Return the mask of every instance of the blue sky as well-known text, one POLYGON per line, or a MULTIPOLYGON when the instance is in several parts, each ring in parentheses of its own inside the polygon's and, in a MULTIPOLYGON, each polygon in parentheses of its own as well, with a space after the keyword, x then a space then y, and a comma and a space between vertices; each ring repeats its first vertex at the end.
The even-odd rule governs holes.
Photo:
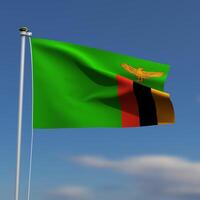
MULTIPOLYGON (((89 0, 79 1, 75 0, 59 1, 36 0, 32 1, 8 1, 1 1, 0 12, 1 35, 0 40, 0 84, 1 94, 0 103, 1 107, 0 120, 1 139, 0 144, 0 199, 8 200, 13 198, 14 194, 15 166, 18 96, 20 45, 18 28, 24 25, 29 26, 35 37, 47 38, 86 45, 142 58, 170 64, 171 70, 166 85, 166 91, 170 92, 176 113, 176 125, 123 129, 72 129, 35 131, 35 140, 34 147, 32 188, 31 199, 38 200, 88 200, 95 199, 114 200, 123 199, 128 200, 132 199, 143 200, 149 199, 176 200, 195 200, 200 198, 200 165, 199 148, 200 138, 199 134, 200 90, 199 78, 200 26, 199 0, 188 1, 184 0, 156 0, 152 1, 144 0, 127 0, 121 1, 107 0, 95 1, 89 0)), ((26 199, 27 185, 28 161, 31 130, 31 70, 29 48, 27 44, 25 80, 23 133, 21 191, 21 200, 26 199)))

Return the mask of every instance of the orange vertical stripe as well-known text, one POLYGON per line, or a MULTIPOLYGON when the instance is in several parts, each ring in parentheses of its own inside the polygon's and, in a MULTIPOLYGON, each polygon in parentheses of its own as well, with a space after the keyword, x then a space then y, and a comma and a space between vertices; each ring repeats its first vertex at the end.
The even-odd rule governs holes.
POLYGON ((163 92, 153 89, 151 89, 151 92, 153 96, 155 102, 157 114, 158 124, 163 124, 174 123, 175 121, 174 111, 172 103, 170 99, 170 95, 167 93, 163 92))
POLYGON ((124 77, 117 75, 118 87, 118 95, 121 108, 122 118, 122 127, 135 127, 140 126, 139 115, 138 106, 136 98, 134 94, 133 87, 133 81, 124 77))

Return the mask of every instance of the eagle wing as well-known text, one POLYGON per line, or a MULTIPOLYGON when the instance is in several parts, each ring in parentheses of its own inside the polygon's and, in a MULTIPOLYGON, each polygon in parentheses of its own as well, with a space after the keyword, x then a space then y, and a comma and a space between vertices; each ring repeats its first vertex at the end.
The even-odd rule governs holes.
POLYGON ((125 64, 121 64, 122 67, 129 72, 137 76, 137 69, 130 66, 131 65, 125 64))
POLYGON ((164 73, 162 72, 148 72, 144 71, 142 74, 142 78, 148 79, 147 78, 159 77, 163 76, 164 73))
POLYGON ((127 64, 121 64, 122 67, 130 73, 134 74, 135 76, 140 77, 144 79, 156 77, 160 77, 163 76, 164 73, 162 72, 152 72, 142 71, 142 74, 141 72, 139 73, 137 69, 138 68, 135 68, 127 64))

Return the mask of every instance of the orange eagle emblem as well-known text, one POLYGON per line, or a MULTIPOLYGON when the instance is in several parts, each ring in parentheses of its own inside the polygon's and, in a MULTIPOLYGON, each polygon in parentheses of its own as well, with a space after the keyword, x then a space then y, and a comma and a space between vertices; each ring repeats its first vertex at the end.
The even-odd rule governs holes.
POLYGON ((138 78, 138 82, 143 82, 145 78, 146 79, 155 77, 159 77, 163 76, 164 73, 162 72, 147 72, 143 70, 145 69, 141 68, 135 68, 127 64, 121 64, 121 65, 125 70, 134 75, 138 78))

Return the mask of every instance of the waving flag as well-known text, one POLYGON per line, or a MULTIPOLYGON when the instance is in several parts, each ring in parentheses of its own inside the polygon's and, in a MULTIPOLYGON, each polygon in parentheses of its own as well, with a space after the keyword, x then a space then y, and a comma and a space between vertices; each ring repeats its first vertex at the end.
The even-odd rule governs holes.
POLYGON ((93 127, 136 127, 141 126, 174 123, 174 113, 169 94, 164 92, 164 84, 168 74, 169 69, 169 65, 153 62, 93 48, 62 42, 43 39, 31 38, 33 66, 33 124, 34 128, 66 128, 70 127, 74 128, 93 127))

